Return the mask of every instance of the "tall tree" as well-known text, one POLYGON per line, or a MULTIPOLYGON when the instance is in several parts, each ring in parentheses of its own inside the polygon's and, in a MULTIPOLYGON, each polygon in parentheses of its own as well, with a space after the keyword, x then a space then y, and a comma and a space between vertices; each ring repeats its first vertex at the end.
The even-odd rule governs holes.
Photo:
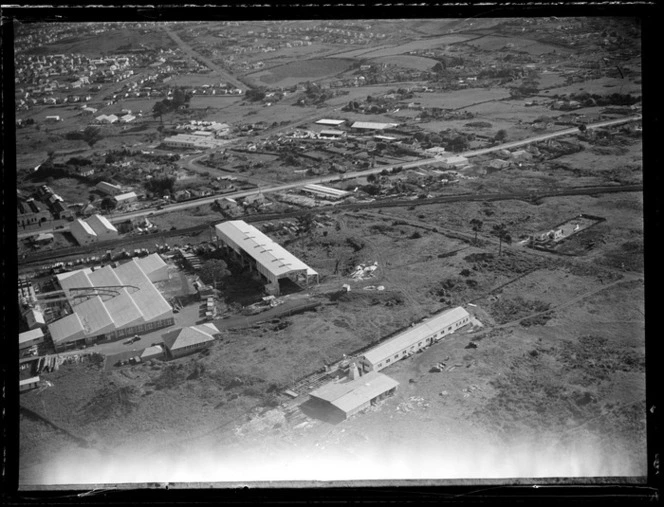
POLYGON ((219 259, 211 259, 203 263, 198 273, 202 281, 208 285, 217 284, 221 282, 231 274, 225 262, 219 259))
POLYGON ((493 235, 499 238, 499 255, 503 254, 502 253, 502 242, 509 244, 513 241, 512 240, 511 236, 505 224, 501 223, 493 226, 492 231, 493 235))
POLYGON ((477 238, 478 232, 480 232, 483 226, 483 222, 480 220, 476 218, 475 218, 470 221, 471 227, 475 234, 474 241, 474 243, 477 243, 477 238))

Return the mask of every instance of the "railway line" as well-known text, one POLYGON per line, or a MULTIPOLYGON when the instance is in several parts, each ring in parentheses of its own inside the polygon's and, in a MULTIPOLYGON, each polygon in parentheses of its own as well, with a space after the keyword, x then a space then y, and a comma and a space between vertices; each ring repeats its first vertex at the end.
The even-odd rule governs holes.
MULTIPOLYGON (((344 210, 355 210, 462 202, 480 201, 525 200, 531 202, 550 197, 560 197, 582 195, 595 195, 609 193, 632 192, 643 191, 643 184, 629 185, 587 186, 566 188, 542 192, 493 193, 446 195, 420 199, 390 199, 359 203, 354 203, 324 206, 315 209, 316 213, 344 210)), ((162 240, 170 237, 200 234, 224 219, 220 216, 219 220, 208 222, 188 228, 157 232, 153 234, 129 237, 90 246, 67 248, 41 254, 29 255, 18 260, 19 268, 24 268, 46 262, 73 256, 92 255, 119 248, 124 248, 134 245, 144 243, 148 240, 162 240)), ((308 209, 289 212, 240 216, 236 218, 252 223, 290 219, 296 218, 312 212, 308 209)))

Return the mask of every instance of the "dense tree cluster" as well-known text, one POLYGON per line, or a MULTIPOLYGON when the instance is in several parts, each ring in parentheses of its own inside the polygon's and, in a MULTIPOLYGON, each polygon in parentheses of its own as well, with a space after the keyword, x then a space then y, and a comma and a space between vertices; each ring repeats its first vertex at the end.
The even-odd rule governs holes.
POLYGON ((174 192, 174 188, 176 180, 175 176, 159 176, 146 181, 144 185, 146 190, 153 193, 161 195, 174 192))

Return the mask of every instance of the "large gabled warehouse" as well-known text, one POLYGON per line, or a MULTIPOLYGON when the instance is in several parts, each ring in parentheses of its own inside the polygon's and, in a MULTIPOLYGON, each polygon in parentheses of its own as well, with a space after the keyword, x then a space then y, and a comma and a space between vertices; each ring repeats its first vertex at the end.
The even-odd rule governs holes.
POLYGON ((280 280, 288 279, 300 285, 307 286, 311 283, 318 283, 318 273, 259 230, 243 221, 238 220, 220 223, 215 226, 217 240, 244 266, 248 265, 251 269, 257 271, 267 282, 267 291, 277 296, 280 292, 280 280))
POLYGON ((360 361, 363 372, 378 371, 392 364, 397 361, 431 345, 445 336, 470 323, 470 315, 463 307, 457 307, 445 311, 410 328, 383 342, 364 353, 360 361))
POLYGON ((57 275, 58 281, 68 298, 73 313, 52 323, 48 326, 56 351, 102 341, 111 341, 135 334, 140 334, 172 325, 174 320, 172 307, 152 283, 150 266, 158 270, 158 263, 139 265, 136 260, 132 260, 113 269, 109 266, 97 270, 86 269, 57 275), (114 287, 98 295, 83 297, 79 289, 89 287, 114 287), (116 287, 122 285, 127 285, 132 287, 116 287))

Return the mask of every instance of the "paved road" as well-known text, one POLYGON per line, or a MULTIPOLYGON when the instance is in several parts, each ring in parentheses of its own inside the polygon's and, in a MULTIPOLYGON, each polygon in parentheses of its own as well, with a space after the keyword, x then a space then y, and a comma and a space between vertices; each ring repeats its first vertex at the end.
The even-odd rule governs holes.
MULTIPOLYGON (((120 214, 111 217, 110 222, 116 223, 132 219, 184 210, 190 208, 212 203, 221 197, 240 198, 261 193, 265 194, 284 191, 302 187, 309 184, 322 184, 337 181, 350 180, 358 177, 362 177, 399 167, 406 169, 418 167, 430 164, 436 160, 429 158, 411 162, 383 165, 366 170, 322 176, 285 184, 280 184, 261 187, 254 189, 214 195, 194 200, 168 205, 161 210, 150 209, 120 214)), ((559 131, 510 142, 479 150, 473 150, 460 154, 469 158, 509 148, 519 147, 538 142, 577 133, 579 128, 570 128, 559 131)), ((616 120, 610 120, 588 125, 587 129, 592 129, 627 123, 641 119, 641 114, 616 120)), ((19 238, 34 235, 34 232, 18 234, 19 238)), ((41 229, 42 233, 55 232, 51 229, 41 229)))
POLYGON ((203 63, 226 81, 236 87, 244 91, 247 91, 247 86, 221 67, 197 52, 177 35, 176 33, 172 31, 167 24, 162 26, 166 32, 181 49, 195 59, 203 63))

